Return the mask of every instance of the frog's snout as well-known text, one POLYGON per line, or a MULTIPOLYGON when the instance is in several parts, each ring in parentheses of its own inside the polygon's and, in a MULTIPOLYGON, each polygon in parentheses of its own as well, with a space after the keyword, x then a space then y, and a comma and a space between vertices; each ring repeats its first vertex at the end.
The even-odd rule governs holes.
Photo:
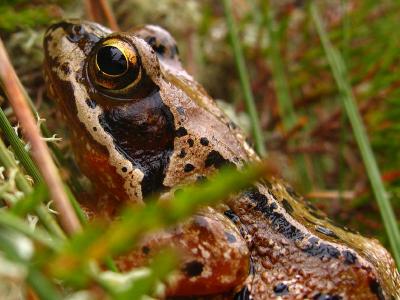
POLYGON ((75 19, 68 20, 65 20, 54 24, 49 27, 45 34, 44 45, 45 50, 49 50, 49 47, 54 48, 60 48, 56 51, 60 53, 71 50, 68 46, 76 45, 84 51, 87 55, 91 48, 102 38, 110 34, 111 31, 100 25, 92 22, 75 19))

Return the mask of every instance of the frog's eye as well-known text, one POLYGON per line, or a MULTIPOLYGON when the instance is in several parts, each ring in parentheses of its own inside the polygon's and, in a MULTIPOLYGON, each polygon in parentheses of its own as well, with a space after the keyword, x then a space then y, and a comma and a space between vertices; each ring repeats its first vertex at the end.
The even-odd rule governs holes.
POLYGON ((140 58, 134 45, 128 43, 122 40, 113 38, 101 42, 94 48, 92 53, 88 62, 88 73, 90 81, 99 89, 105 93, 116 96, 122 95, 126 95, 138 85, 142 81, 143 72, 140 58))
POLYGON ((124 73, 128 71, 128 62, 126 57, 122 51, 116 47, 112 46, 102 46, 98 51, 96 55, 96 60, 97 68, 106 75, 111 76, 120 76, 124 74, 124 73))

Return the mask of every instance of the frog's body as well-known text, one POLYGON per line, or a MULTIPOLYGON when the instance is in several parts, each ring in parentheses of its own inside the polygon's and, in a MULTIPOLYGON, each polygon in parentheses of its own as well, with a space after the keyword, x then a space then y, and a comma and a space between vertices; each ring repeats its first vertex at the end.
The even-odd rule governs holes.
MULTIPOLYGON (((163 197, 178 187, 201 179, 213 173, 226 163, 239 166, 259 159, 240 131, 220 110, 197 82, 181 68, 174 39, 164 30, 155 26, 147 26, 128 33, 114 33, 98 24, 80 21, 69 21, 52 26, 47 32, 45 40, 46 59, 45 68, 50 95, 56 99, 71 127, 73 146, 78 163, 83 171, 106 196, 95 205, 98 212, 105 207, 108 212, 124 202, 143 204, 143 198, 151 194, 163 197), (110 66, 107 57, 115 64, 110 66)), ((153 249, 172 242, 187 252, 177 282, 169 290, 169 296, 182 296, 220 294, 229 299, 239 290, 238 299, 268 299, 280 296, 290 299, 388 299, 399 296, 400 279, 392 258, 378 242, 336 227, 318 212, 304 203, 289 186, 278 180, 255 185, 255 187, 215 209, 206 208, 186 222, 171 230, 146 238, 141 249, 119 259, 119 267, 124 271, 146 261, 153 249)))

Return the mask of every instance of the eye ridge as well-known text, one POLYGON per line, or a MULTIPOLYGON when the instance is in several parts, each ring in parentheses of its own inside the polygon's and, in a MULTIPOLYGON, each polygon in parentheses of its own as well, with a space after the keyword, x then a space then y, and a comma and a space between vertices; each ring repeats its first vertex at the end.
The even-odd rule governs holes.
POLYGON ((97 51, 96 58, 96 65, 99 70, 106 75, 111 76, 121 76, 125 74, 128 70, 128 61, 123 51, 121 51, 118 47, 107 45, 102 47, 97 51))

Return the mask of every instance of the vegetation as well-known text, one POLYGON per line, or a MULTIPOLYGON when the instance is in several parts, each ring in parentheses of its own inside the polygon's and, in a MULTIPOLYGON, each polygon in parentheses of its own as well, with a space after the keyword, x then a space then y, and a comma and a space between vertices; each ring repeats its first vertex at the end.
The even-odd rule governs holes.
MULTIPOLYGON (((143 23, 155 23, 166 27, 178 40, 184 65, 206 88, 214 98, 226 100, 220 103, 253 138, 258 152, 264 155, 270 171, 274 167, 278 174, 294 184, 307 198, 337 220, 368 235, 377 236, 391 251, 400 265, 399 215, 400 211, 400 127, 398 31, 400 5, 399 1, 347 0, 322 1, 310 4, 306 1, 180 0, 113 0, 109 8, 122 30, 143 23)), ((43 31, 52 21, 67 17, 85 17, 81 1, 50 1, 0 0, 0 34, 26 92, 23 96, 34 115, 47 118, 36 120, 52 152, 53 162, 66 183, 64 187, 67 202, 72 204, 71 212, 84 228, 77 232, 64 223, 65 211, 60 209, 52 187, 47 185, 49 176, 30 149, 35 144, 22 138, 18 124, 24 125, 18 112, 21 108, 11 108, 10 86, 3 79, 0 85, 0 125, 2 137, 0 146, 0 294, 17 297, 33 293, 44 299, 87 299, 109 295, 116 299, 135 299, 164 291, 162 283, 177 263, 177 257, 167 249, 156 257, 151 265, 123 275, 116 272, 112 258, 130 248, 144 233, 172 224, 189 216, 201 205, 210 205, 222 200, 229 194, 244 188, 266 173, 265 166, 253 166, 241 173, 228 169, 206 183, 189 187, 170 201, 162 204, 151 203, 142 209, 126 207, 120 220, 110 227, 100 222, 88 225, 74 196, 90 188, 87 180, 81 176, 71 157, 67 134, 56 120, 60 117, 53 104, 45 95, 41 67, 43 56, 41 48, 43 31), (60 142, 54 132, 65 138, 60 142), (53 212, 54 203, 59 213, 53 212)), ((0 70, 6 65, 2 59, 0 70)))

